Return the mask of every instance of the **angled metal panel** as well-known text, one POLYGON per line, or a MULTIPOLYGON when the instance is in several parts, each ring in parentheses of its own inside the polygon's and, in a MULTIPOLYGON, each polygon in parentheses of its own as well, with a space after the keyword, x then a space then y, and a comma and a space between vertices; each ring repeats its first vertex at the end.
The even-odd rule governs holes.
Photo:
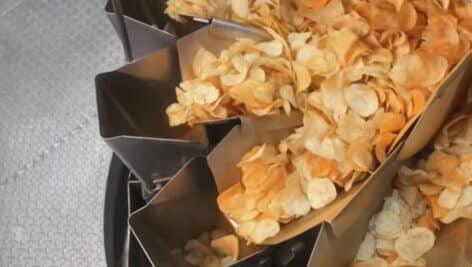
POLYGON ((201 125, 190 127, 186 126, 170 127, 167 118, 165 110, 169 104, 175 101, 175 87, 180 80, 176 51, 172 48, 166 48, 154 53, 143 59, 127 65, 113 72, 99 74, 96 78, 96 87, 100 133, 106 142, 134 174, 151 190, 154 186, 154 181, 171 177, 191 158, 206 153, 208 145, 205 127, 201 125))

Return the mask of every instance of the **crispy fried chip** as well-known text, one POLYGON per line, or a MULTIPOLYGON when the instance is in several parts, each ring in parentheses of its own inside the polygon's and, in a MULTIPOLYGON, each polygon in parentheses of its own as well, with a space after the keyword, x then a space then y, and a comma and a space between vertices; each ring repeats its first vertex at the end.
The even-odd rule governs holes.
POLYGON ((389 265, 389 263, 385 260, 383 258, 377 257, 375 257, 365 261, 359 261, 354 263, 353 266, 354 267, 388 267, 389 265))
POLYGON ((367 86, 359 83, 353 83, 344 89, 344 95, 347 103, 349 107, 353 110, 360 116, 364 117, 368 117, 374 114, 377 110, 379 105, 377 96, 373 90, 367 86))
POLYGON ((399 85, 407 88, 428 87, 433 86, 443 79, 448 68, 448 62, 444 57, 421 51, 417 51, 417 52, 402 56, 394 64, 390 76, 393 81, 399 85))
POLYGON ((239 253, 239 242, 237 237, 233 235, 225 235, 227 236, 220 237, 211 241, 211 247, 216 251, 224 256, 228 256, 232 257, 235 261, 238 257, 239 253))
POLYGON ((458 201, 461 196, 462 192, 456 192, 446 188, 440 194, 438 198, 438 205, 444 208, 449 209, 453 209, 456 205, 458 201))
POLYGON ((385 239, 393 239, 399 236, 403 229, 403 224, 402 219, 399 214, 396 213, 392 210, 382 210, 377 216, 375 222, 375 233, 377 237, 385 239))
POLYGON ((238 16, 242 18, 246 18, 250 13, 249 6, 249 0, 230 0, 231 6, 232 11, 238 16))
POLYGON ((264 219, 257 221, 249 239, 251 241, 255 243, 255 244, 259 244, 261 243, 268 238, 272 237, 280 231, 280 227, 279 222, 271 220, 264 219))
POLYGON ((281 42, 277 40, 273 40, 271 41, 258 43, 255 47, 255 48, 269 56, 276 57, 276 56, 280 56, 283 52, 284 47, 283 46, 282 42, 281 42))
POLYGON ((394 244, 395 243, 394 240, 390 239, 386 239, 378 238, 376 240, 376 246, 375 248, 377 253, 382 256, 388 256, 394 254, 396 254, 394 244))
POLYGON ((378 138, 375 148, 375 154, 378 161, 383 162, 387 157, 387 152, 390 145, 392 144, 395 139, 397 135, 393 133, 386 132, 381 134, 378 138))
POLYGON ((376 241, 373 235, 369 233, 367 233, 364 238, 363 242, 361 244, 356 257, 357 260, 366 261, 374 257, 375 255, 376 241))
POLYGON ((420 227, 416 227, 407 231, 398 238, 395 242, 395 248, 399 256, 403 259, 409 261, 414 261, 420 258, 428 251, 433 247, 435 241, 435 237, 433 232, 426 228, 420 227))
POLYGON ((337 194, 336 189, 334 183, 330 179, 326 178, 311 178, 302 180, 302 186, 313 209, 320 209, 326 206, 332 202, 336 198, 337 194))
POLYGON ((298 94, 306 90, 309 86, 311 82, 311 76, 307 68, 304 66, 293 61, 292 66, 294 70, 296 78, 296 90, 297 94, 298 94))
POLYGON ((281 191, 280 195, 280 199, 281 207, 284 213, 291 218, 297 218, 305 215, 309 212, 311 208, 310 203, 305 195, 302 190, 300 183, 300 178, 296 172, 295 172, 288 176, 286 180, 286 184, 285 188, 281 191))
POLYGON ((396 29, 404 31, 408 31, 412 29, 415 25, 417 20, 417 12, 414 6, 409 2, 404 2, 397 11, 393 6, 382 5, 377 1, 378 4, 370 4, 367 2, 359 1, 355 7, 356 11, 363 17, 367 19, 372 28, 380 30, 396 29))
POLYGON ((406 122, 404 115, 403 115, 399 113, 391 112, 386 112, 388 113, 384 113, 380 122, 379 127, 380 132, 392 132, 392 133, 400 131, 405 126, 406 122))

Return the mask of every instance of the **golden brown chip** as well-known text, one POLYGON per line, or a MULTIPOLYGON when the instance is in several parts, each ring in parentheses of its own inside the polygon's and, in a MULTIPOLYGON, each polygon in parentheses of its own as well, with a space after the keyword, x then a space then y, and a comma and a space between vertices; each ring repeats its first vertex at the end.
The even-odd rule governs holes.
POLYGON ((435 150, 429 157, 427 161, 426 168, 427 170, 434 171, 444 176, 448 176, 452 174, 460 164, 459 158, 453 155, 445 153, 441 151, 435 150))
POLYGON ((295 0, 295 2, 299 7, 304 8, 309 8, 318 9, 323 7, 331 0, 295 0))
POLYGON ((440 229, 439 223, 438 222, 433 216, 433 214, 430 209, 428 209, 425 214, 416 221, 417 226, 424 227, 429 229, 434 232, 440 229))
POLYGON ((380 132, 390 132, 395 133, 393 132, 398 132, 403 129, 404 125, 405 127, 406 121, 404 115, 399 113, 389 112, 388 113, 384 113, 380 122, 379 127, 380 132))
POLYGON ((370 144, 368 139, 358 139, 358 140, 348 145, 347 152, 346 151, 347 160, 353 165, 355 170, 361 172, 367 172, 374 167, 375 160, 372 151, 372 145, 370 144))
POLYGON ((421 192, 425 195, 428 196, 439 195, 440 193, 444 188, 443 186, 438 185, 431 183, 420 183, 422 184, 418 184, 418 187, 421 192))
POLYGON ((237 237, 233 235, 228 235, 217 238, 211 241, 211 247, 219 253, 225 256, 231 256, 235 261, 238 257, 239 253, 239 242, 237 237))
POLYGON ((353 110, 360 116, 364 117, 368 117, 372 115, 377 111, 379 103, 377 96, 374 90, 367 86, 363 84, 358 83, 354 83, 344 89, 344 95, 347 103, 349 107, 353 110))
POLYGON ((376 143, 375 148, 375 154, 378 161, 381 162, 385 161, 387 157, 387 152, 389 148, 389 147, 393 142, 395 139, 397 135, 393 133, 385 132, 380 134, 376 143))
POLYGON ((420 258, 428 251, 433 247, 435 241, 435 237, 433 232, 427 228, 420 227, 416 227, 407 231, 401 235, 399 237, 395 242, 395 247, 398 254, 402 259, 413 262, 420 258))
POLYGON ((307 180, 305 185, 303 186, 308 199, 313 209, 319 209, 324 207, 334 201, 337 195, 336 189, 334 183, 330 179, 326 178, 314 178, 307 180))
POLYGON ((389 263, 385 260, 379 257, 375 257, 365 261, 356 261, 353 265, 353 267, 388 267, 389 265, 389 263))
POLYGON ((367 232, 365 236, 363 241, 360 246, 356 257, 356 260, 361 261, 365 261, 369 260, 375 256, 376 241, 374 237, 371 233, 367 232))
POLYGON ((335 53, 337 57, 339 62, 344 66, 347 62, 348 56, 352 48, 359 38, 353 31, 347 28, 344 28, 340 30, 334 30, 329 33, 326 45, 327 48, 335 53))
POLYGON ((298 94, 306 90, 309 86, 311 82, 311 76, 307 68, 304 66, 293 61, 292 65, 295 73, 296 81, 296 93, 298 94))
POLYGON ((410 2, 406 2, 402 5, 398 11, 392 6, 383 5, 379 4, 364 2, 359 1, 356 5, 355 8, 358 13, 368 21, 372 28, 379 30, 398 29, 398 30, 407 31, 411 30, 415 26, 417 19, 417 13, 414 7, 410 2))
POLYGON ((448 64, 447 59, 441 56, 422 51, 416 51, 416 52, 400 57, 394 64, 390 76, 393 81, 399 85, 408 88, 429 87, 434 85, 441 81, 445 75, 448 68, 448 64))
POLYGON ((453 209, 456 205, 458 201, 461 196, 462 192, 458 192, 450 190, 451 189, 445 188, 440 194, 438 198, 438 205, 444 208, 449 209, 453 209))
POLYGON ((457 53, 460 48, 460 38, 456 28, 458 26, 453 24, 448 20, 443 17, 439 16, 430 16, 428 19, 428 25, 423 33, 423 37, 424 41, 421 47, 430 52, 439 55, 443 56, 448 59, 450 64, 455 64, 460 60, 462 56, 458 58, 457 53))
POLYGON ((421 112, 426 103, 426 99, 425 96, 421 90, 413 89, 414 90, 410 90, 410 93, 412 101, 412 109, 409 115, 409 117, 412 117, 421 112))
POLYGON ((438 196, 426 196, 426 199, 428 204, 432 211, 434 219, 439 218, 440 218, 446 215, 448 211, 444 208, 438 205, 438 196))

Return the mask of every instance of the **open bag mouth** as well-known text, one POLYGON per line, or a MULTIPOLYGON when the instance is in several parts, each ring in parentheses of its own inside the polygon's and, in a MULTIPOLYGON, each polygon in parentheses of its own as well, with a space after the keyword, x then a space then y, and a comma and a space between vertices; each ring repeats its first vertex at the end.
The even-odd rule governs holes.
MULTIPOLYGON (((115 1, 107 3, 106 11, 122 40, 132 62, 114 71, 100 74, 95 79, 101 136, 137 180, 129 183, 129 195, 139 196, 139 204, 127 214, 130 232, 152 266, 193 266, 172 254, 175 249, 185 247, 186 242, 216 228, 237 236, 237 222, 222 212, 217 202, 218 196, 241 180, 242 174, 238 162, 253 147, 264 144, 276 145, 304 124, 303 112, 296 110, 286 114, 280 113, 258 116, 243 114, 217 119, 202 120, 192 123, 171 127, 166 112, 167 107, 178 100, 176 90, 181 82, 198 78, 193 72, 193 59, 202 47, 216 55, 241 38, 259 42, 269 41, 273 36, 259 28, 219 18, 181 17, 189 24, 169 23, 169 18, 164 15, 164 1, 142 1, 132 4, 127 1, 117 9, 115 1)), ((411 158, 429 144, 469 87, 472 70, 472 53, 468 52, 449 72, 425 102, 423 107, 396 135, 382 161, 359 182, 346 192, 337 185, 338 195, 334 201, 321 209, 310 209, 309 213, 288 223, 280 223, 280 231, 257 245, 242 241, 238 243, 239 258, 229 266, 344 266, 351 264, 368 226, 369 218, 380 208, 383 198, 391 192, 393 179, 404 161, 411 158)), ((462 220, 444 228, 439 235, 438 245, 427 258, 439 263, 441 256, 452 257, 451 250, 443 251, 437 247, 450 246, 452 240, 457 240, 458 232, 470 233, 472 224, 462 220)), ((470 255, 465 244, 461 256, 470 255)))

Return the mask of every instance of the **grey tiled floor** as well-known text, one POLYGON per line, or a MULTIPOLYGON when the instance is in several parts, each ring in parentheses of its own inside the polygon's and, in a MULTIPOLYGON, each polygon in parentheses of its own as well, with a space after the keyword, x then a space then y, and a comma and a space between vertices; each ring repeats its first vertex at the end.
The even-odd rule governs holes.
POLYGON ((99 138, 95 106, 94 79, 95 74, 118 67, 123 61, 121 46, 103 12, 104 0, 0 0, 0 267, 7 266, 105 266, 102 231, 103 209, 106 177, 111 153, 99 138))

